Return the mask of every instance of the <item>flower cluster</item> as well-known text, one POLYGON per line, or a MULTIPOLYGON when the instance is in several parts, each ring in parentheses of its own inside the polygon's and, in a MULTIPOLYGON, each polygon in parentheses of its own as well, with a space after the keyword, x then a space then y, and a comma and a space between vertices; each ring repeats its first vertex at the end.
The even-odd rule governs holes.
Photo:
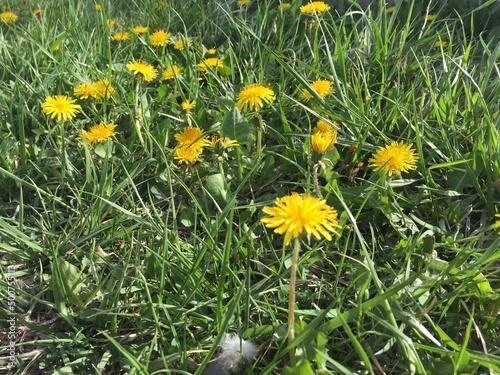
POLYGON ((174 158, 182 163, 190 164, 200 160, 200 156, 202 153, 205 147, 210 145, 210 143, 203 134, 202 130, 196 127, 190 127, 192 126, 186 128, 181 132, 174 135, 174 137, 178 142, 177 146, 174 153, 174 158))

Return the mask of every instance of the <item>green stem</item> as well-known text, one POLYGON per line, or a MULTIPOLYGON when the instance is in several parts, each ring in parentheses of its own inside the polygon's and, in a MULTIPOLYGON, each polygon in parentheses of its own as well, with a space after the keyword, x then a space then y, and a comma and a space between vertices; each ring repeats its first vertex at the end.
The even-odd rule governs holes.
POLYGON ((137 134, 141 143, 143 147, 145 146, 144 141, 144 140, 141 133, 142 115, 142 108, 140 107, 139 96, 141 80, 139 77, 137 80, 135 91, 134 117, 134 122, 137 134))
MULTIPOLYGON (((295 294, 296 278, 298 258, 299 253, 300 249, 300 239, 296 238, 294 241, 294 246, 292 258, 289 292, 288 317, 288 346, 292 343, 295 337, 295 312, 294 314, 295 306, 295 294)), ((295 351, 295 347, 290 349, 289 355, 291 368, 292 367, 293 369, 296 365, 295 351)))

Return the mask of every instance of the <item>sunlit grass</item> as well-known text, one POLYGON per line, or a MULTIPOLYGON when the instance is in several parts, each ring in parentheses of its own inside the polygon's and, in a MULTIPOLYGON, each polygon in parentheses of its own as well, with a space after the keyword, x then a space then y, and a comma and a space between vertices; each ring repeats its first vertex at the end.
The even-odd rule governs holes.
MULTIPOLYGON (((500 373, 498 318, 500 303, 498 267, 500 192, 498 29, 476 15, 499 12, 494 1, 487 1, 474 13, 467 5, 454 12, 403 1, 388 13, 384 1, 369 11, 357 6, 326 9, 318 14, 300 11, 308 3, 194 1, 174 5, 167 1, 81 2, 67 0, 60 2, 43 1, 34 8, 11 2, 0 10, 18 16, 0 24, 0 287, 2 331, 8 331, 15 316, 15 359, 0 357, 0 367, 13 373, 194 373, 201 374, 228 333, 235 333, 259 347, 238 370, 245 374, 320 373, 500 373), (321 199, 338 213, 339 236, 302 236, 298 261, 292 260, 293 244, 262 224, 263 208, 292 193, 305 193, 321 199), (58 95, 75 98, 79 113, 66 116, 68 107, 44 110, 44 101, 58 95), (391 144, 403 145, 376 159, 377 151, 391 144), (317 141, 318 121, 329 139, 317 141), (295 317, 294 334, 289 337, 288 316, 295 317)), ((11 344, 3 335, 0 345, 7 353, 11 344)))

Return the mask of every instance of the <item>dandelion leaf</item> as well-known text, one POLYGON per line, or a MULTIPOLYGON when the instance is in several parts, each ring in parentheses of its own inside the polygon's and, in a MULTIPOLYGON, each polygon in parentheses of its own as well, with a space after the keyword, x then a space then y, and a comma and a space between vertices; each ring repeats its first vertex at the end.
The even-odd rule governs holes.
POLYGON ((253 144, 253 136, 252 129, 248 121, 241 113, 238 108, 234 107, 232 111, 227 115, 222 124, 222 132, 224 136, 232 140, 236 140, 240 144, 253 144))

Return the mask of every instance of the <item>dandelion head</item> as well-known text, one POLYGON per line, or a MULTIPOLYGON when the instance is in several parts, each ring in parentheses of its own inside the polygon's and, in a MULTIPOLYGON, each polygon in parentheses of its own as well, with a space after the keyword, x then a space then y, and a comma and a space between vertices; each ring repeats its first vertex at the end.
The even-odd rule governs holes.
POLYGON ((130 33, 126 31, 118 31, 113 34, 112 39, 116 41, 125 41, 129 39, 130 37, 130 33))
POLYGON ((181 147, 177 147, 174 153, 174 159, 178 160, 181 163, 190 164, 200 160, 200 156, 203 150, 203 149, 196 148, 191 146, 179 146, 181 147))
POLYGON ((218 70, 223 68, 223 61, 218 58, 207 58, 199 63, 198 66, 198 70, 204 72, 206 72, 210 70, 218 70))
POLYGON ((88 146, 93 147, 94 144, 106 141, 108 139, 116 135, 115 129, 117 125, 113 123, 107 124, 103 122, 91 127, 89 131, 81 130, 81 137, 88 146))
POLYGON ((185 47, 193 45, 192 44, 192 40, 185 38, 179 38, 174 44, 174 49, 180 50, 181 51, 185 49, 185 47))
POLYGON ((168 44, 171 36, 171 34, 166 32, 162 30, 159 30, 150 35, 150 44, 157 47, 160 46, 160 47, 164 46, 168 44))
POLYGON ((394 12, 395 8, 396 7, 393 6, 386 8, 386 13, 388 14, 392 14, 394 12))
POLYGON ((393 142, 378 150, 369 160, 369 167, 373 167, 375 171, 382 169, 384 169, 386 173, 389 177, 393 175, 401 176, 402 172, 408 173, 411 170, 416 169, 416 164, 419 158, 415 155, 415 151, 412 147, 412 144, 407 145, 402 142, 393 142))
POLYGON ((42 16, 44 12, 44 10, 42 9, 37 9, 33 10, 33 15, 36 16, 42 16))
POLYGON ((18 15, 12 12, 8 11, 6 12, 0 13, 0 18, 2 22, 7 23, 12 23, 17 21, 18 19, 18 15))
POLYGON ((204 137, 202 130, 196 127, 189 126, 184 129, 181 132, 174 135, 174 138, 179 142, 180 146, 188 146, 195 149, 202 149, 206 146, 210 145, 210 142, 206 139, 204 137))
POLYGON ((128 69, 132 71, 134 75, 138 75, 143 77, 145 81, 149 82, 156 78, 158 72, 157 71, 152 65, 146 62, 138 60, 135 60, 130 62, 126 65, 128 69))
POLYGON ((217 50, 214 48, 210 48, 212 49, 208 49, 207 52, 209 55, 213 55, 216 54, 217 50))
POLYGON ((335 130, 325 132, 316 132, 311 135, 311 146, 313 150, 316 154, 322 155, 329 151, 333 149, 337 140, 337 131, 335 130))
POLYGON ((269 216, 262 217, 261 221, 267 228, 275 228, 274 232, 281 235, 284 234, 284 243, 286 247, 292 238, 302 238, 305 236, 309 241, 312 234, 318 240, 323 236, 329 241, 333 240, 330 233, 338 234, 337 230, 340 226, 337 219, 337 212, 331 207, 325 201, 307 194, 292 193, 291 195, 283 197, 277 199, 273 207, 264 207, 263 212, 269 216))
POLYGON ((64 95, 57 95, 55 96, 48 96, 42 105, 43 112, 48 115, 49 115, 51 119, 57 118, 57 121, 66 120, 75 118, 80 111, 81 107, 79 104, 73 104, 76 100, 64 95))
POLYGON ((135 35, 138 35, 147 33, 149 27, 143 26, 138 25, 133 28, 133 31, 135 35))
POLYGON ((247 5, 252 1, 250 0, 239 0, 237 4, 241 7, 247 5))
POLYGON ((426 21, 433 21, 436 17, 436 16, 432 14, 428 14, 425 18, 426 21))
POLYGON ((166 68, 162 73, 162 80, 166 80, 173 79, 176 77, 178 77, 182 76, 183 70, 182 72, 182 68, 176 65, 172 65, 172 66, 166 68))
POLYGON ((244 112, 261 109, 266 103, 269 104, 275 100, 275 95, 273 90, 267 85, 255 84, 251 84, 244 87, 242 91, 238 94, 237 99, 236 106, 240 111, 244 112))
POLYGON ((196 101, 192 101, 192 102, 187 99, 181 103, 181 107, 184 111, 188 111, 195 107, 196 105, 196 101))
POLYGON ((447 47, 448 43, 445 41, 436 41, 433 45, 434 48, 442 48, 447 47))
MULTIPOLYGON (((324 99, 327 95, 333 94, 335 93, 335 89, 333 88, 333 84, 330 80, 319 79, 310 84, 312 85, 311 86, 316 93, 322 98, 324 99)), ((310 100, 313 96, 307 89, 303 89, 300 95, 300 97, 304 100, 310 100)))
POLYGON ((316 1, 312 2, 309 2, 309 3, 305 5, 300 7, 300 9, 301 13, 306 14, 320 14, 330 10, 330 6, 325 3, 326 2, 320 1, 316 1))
POLYGON ((73 91, 74 95, 80 99, 88 99, 88 98, 93 96, 94 92, 94 88, 90 85, 85 83, 82 83, 74 88, 73 91))

